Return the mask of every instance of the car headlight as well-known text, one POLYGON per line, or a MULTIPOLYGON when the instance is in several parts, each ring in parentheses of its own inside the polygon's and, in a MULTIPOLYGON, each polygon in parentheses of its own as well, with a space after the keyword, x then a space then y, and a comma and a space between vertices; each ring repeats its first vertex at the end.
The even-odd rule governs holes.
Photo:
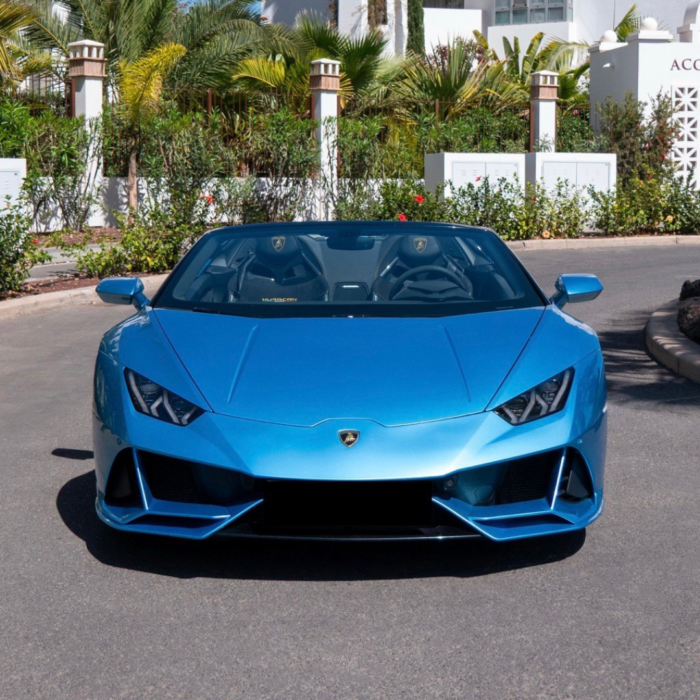
POLYGON ((540 384, 534 388, 514 398, 494 410, 496 414, 513 425, 521 425, 556 413, 564 409, 570 390, 574 373, 573 369, 568 369, 563 372, 540 384))
POLYGON ((187 426, 202 414, 203 410, 195 405, 134 371, 127 369, 125 373, 126 384, 135 409, 141 413, 180 426, 187 426))

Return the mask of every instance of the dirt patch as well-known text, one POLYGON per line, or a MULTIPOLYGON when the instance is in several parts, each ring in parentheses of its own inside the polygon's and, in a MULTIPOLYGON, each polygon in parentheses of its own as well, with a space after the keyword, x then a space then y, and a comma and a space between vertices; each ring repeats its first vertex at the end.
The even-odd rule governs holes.
POLYGON ((45 247, 50 247, 56 245, 58 236, 67 245, 72 245, 85 242, 88 244, 99 244, 103 242, 111 242, 120 240, 122 236, 121 229, 106 227, 95 227, 88 229, 82 233, 63 233, 59 234, 43 233, 36 234, 36 238, 40 246, 45 247), (87 241, 84 240, 87 236, 87 241))
MULTIPOLYGON (((37 295, 52 292, 83 288, 86 287, 95 286, 100 282, 99 278, 94 278, 78 275, 64 275, 56 278, 43 280, 39 280, 35 282, 25 283, 20 291, 0 294, 0 301, 8 299, 18 298, 37 295)), ((145 278, 152 276, 151 274, 139 274, 138 277, 145 278)))
POLYGON ((94 286, 100 281, 96 278, 91 278, 79 276, 64 276, 53 279, 45 280, 29 283, 25 283, 20 291, 0 294, 0 300, 25 297, 51 292, 94 286))

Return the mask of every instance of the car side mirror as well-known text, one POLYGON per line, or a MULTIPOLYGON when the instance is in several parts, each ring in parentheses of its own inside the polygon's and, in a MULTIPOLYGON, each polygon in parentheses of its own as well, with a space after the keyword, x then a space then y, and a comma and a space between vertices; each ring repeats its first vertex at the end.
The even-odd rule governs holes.
POLYGON ((96 289, 97 293, 102 301, 109 304, 132 305, 138 309, 142 308, 148 304, 149 300, 145 295, 143 282, 139 278, 131 277, 126 277, 122 278, 106 278, 100 281, 96 289))
POLYGON ((594 300, 601 294, 604 289, 603 285, 595 275, 585 274, 560 275, 556 283, 557 293, 549 300, 554 304, 561 309, 568 303, 580 303, 594 300))

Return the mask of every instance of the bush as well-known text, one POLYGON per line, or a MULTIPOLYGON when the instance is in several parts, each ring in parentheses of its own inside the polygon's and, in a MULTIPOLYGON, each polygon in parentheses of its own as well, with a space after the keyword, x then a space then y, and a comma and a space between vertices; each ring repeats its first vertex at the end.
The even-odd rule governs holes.
POLYGON ((147 180, 146 197, 146 207, 150 210, 159 211, 177 227, 184 226, 203 227, 210 213, 209 200, 214 179, 233 171, 234 157, 224 142, 220 119, 216 114, 208 119, 203 113, 182 114, 176 111, 171 111, 152 120, 144 137, 140 161, 141 175, 147 180))
MULTIPOLYGON (((667 183, 656 180, 631 180, 625 187, 618 187, 616 191, 605 193, 591 190, 590 194, 592 203, 591 217, 594 228, 606 234, 619 236, 643 233, 677 233, 683 226, 682 210, 677 209, 687 195, 690 201, 697 200, 697 195, 692 195, 689 188, 683 188, 682 183, 674 179, 667 183)), ((692 223, 690 204, 684 204, 688 224, 692 223)))
POLYGON ((564 153, 581 153, 604 152, 602 140, 591 128, 588 110, 580 107, 574 107, 561 112, 558 119, 557 140, 557 151, 564 153))
POLYGON ((115 243, 103 242, 98 251, 87 250, 87 238, 81 244, 63 247, 76 255, 76 266, 80 272, 91 277, 104 277, 114 275, 127 275, 137 273, 155 273, 169 271, 178 262, 184 251, 202 233, 203 229, 195 229, 172 220, 161 209, 143 212, 131 212, 131 216, 118 215, 119 225, 123 236, 115 243))
POLYGON ((251 115, 248 121, 242 125, 235 135, 235 154, 244 167, 244 174, 251 174, 263 179, 249 194, 249 198, 245 204, 245 223, 254 222, 291 221, 301 215, 307 214, 311 207, 314 190, 312 178, 318 162, 318 148, 313 135, 315 123, 307 119, 299 119, 291 112, 285 108, 266 114, 251 115))
POLYGON ((386 181, 379 184, 376 190, 366 189, 338 202, 335 216, 340 220, 380 220, 443 221, 492 228, 505 240, 519 240, 537 237, 578 237, 586 221, 585 201, 581 193, 562 182, 549 194, 542 185, 524 191, 518 184, 502 179, 496 186, 487 179, 478 185, 472 183, 454 193, 452 197, 442 199, 441 194, 427 191, 419 181, 386 181))
POLYGON ((46 109, 33 116, 27 105, 6 99, 0 102, 0 157, 15 158, 25 158, 27 162, 27 177, 24 184, 24 190, 33 225, 38 228, 46 228, 52 220, 59 219, 60 224, 74 230, 81 230, 99 193, 95 192, 95 173, 88 173, 89 155, 101 148, 101 130, 99 124, 93 124, 86 130, 84 120, 58 116, 46 109))
POLYGON ((464 113, 452 115, 447 120, 436 122, 435 117, 425 118, 419 126, 421 153, 453 152, 458 153, 522 153, 529 150, 529 123, 526 110, 494 112, 486 107, 473 107, 464 113))
POLYGON ((636 100, 629 92, 623 102, 617 102, 609 98, 604 105, 599 106, 601 125, 601 148, 616 153, 618 160, 618 180, 621 187, 626 187, 635 181, 657 180, 661 182, 668 182, 675 177, 676 168, 671 158, 671 151, 681 129, 675 119, 675 109, 671 99, 661 95, 651 101, 651 105, 636 100))
POLYGON ((8 197, 4 205, 0 207, 0 294, 19 290, 32 266, 41 262, 47 262, 49 255, 37 248, 36 241, 29 232, 30 222, 29 218, 24 214, 21 206, 11 204, 8 197))
POLYGON ((44 112, 33 121, 24 156, 27 160, 27 178, 24 184, 24 189, 32 209, 32 216, 35 226, 46 228, 57 213, 62 226, 74 231, 81 231, 87 222, 91 209, 99 199, 100 192, 96 185, 98 173, 90 170, 92 155, 101 150, 101 126, 96 120, 87 127, 83 119, 60 117, 48 112, 44 112))

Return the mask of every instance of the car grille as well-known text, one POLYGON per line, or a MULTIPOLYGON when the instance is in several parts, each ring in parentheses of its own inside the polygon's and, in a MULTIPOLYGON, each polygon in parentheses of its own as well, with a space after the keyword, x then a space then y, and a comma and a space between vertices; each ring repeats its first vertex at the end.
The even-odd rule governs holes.
POLYGON ((141 460, 148 485, 154 498, 161 500, 193 504, 201 504, 207 501, 199 488, 195 477, 192 463, 178 459, 162 457, 153 453, 141 452, 141 460))
POLYGON ((544 498, 549 495, 554 471, 558 466, 561 459, 561 451, 555 451, 528 458, 516 460, 507 463, 503 481, 497 492, 496 501, 497 505, 524 502, 544 498))

